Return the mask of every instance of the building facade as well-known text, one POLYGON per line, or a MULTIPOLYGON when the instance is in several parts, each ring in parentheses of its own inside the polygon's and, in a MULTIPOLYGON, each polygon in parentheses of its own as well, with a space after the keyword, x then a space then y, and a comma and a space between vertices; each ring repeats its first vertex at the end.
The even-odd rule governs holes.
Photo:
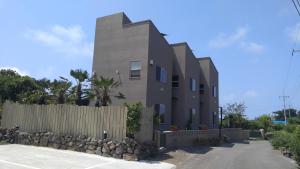
MULTIPOLYGON (((164 37, 150 20, 138 22, 131 22, 129 18, 123 13, 118 13, 103 17, 97 18, 94 49, 93 66, 93 72, 98 76, 111 77, 120 82, 121 86, 114 92, 120 92, 124 94, 126 98, 122 99, 112 98, 112 105, 119 105, 125 102, 130 103, 140 102, 146 107, 154 107, 155 111, 155 119, 158 119, 160 130, 169 130, 172 124, 181 129, 197 129, 204 119, 200 119, 208 112, 201 112, 200 98, 201 98, 199 91, 201 81, 204 77, 201 73, 201 61, 196 58, 187 44, 188 43, 169 44, 164 37)), ((205 121, 208 127, 214 127, 210 123, 205 121)), ((206 100, 202 103, 209 103, 206 100)), ((209 73, 207 76, 214 75, 209 73)), ((202 109, 204 111, 209 109, 202 109)))
POLYGON ((200 83, 199 87, 200 99, 200 112, 206 112, 200 114, 200 123, 205 125, 209 127, 210 128, 214 128, 218 127, 219 121, 218 123, 219 118, 218 114, 219 106, 219 89, 218 72, 215 66, 210 57, 205 57, 203 58, 198 58, 198 61, 200 65, 200 83))

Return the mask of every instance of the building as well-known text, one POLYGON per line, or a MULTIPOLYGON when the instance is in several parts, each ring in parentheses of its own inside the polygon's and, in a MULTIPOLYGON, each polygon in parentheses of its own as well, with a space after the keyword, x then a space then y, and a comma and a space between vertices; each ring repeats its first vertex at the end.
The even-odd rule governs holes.
POLYGON ((214 128, 218 127, 218 123, 219 118, 218 114, 219 106, 219 96, 218 98, 219 89, 218 72, 213 62, 210 57, 205 57, 203 58, 198 58, 198 61, 200 65, 200 83, 199 87, 200 99, 200 112, 207 112, 205 113, 200 113, 200 119, 201 119, 200 123, 205 125, 209 127, 210 128, 214 128))
POLYGON ((175 54, 175 57, 173 61, 173 70, 172 75, 173 79, 173 83, 172 104, 173 120, 177 127, 181 129, 189 128, 193 129, 197 129, 199 125, 200 121, 200 112, 199 108, 200 104, 199 95, 199 85, 200 75, 199 77, 200 69, 199 64, 196 58, 187 43, 180 43, 176 44, 171 45, 175 54))
MULTIPOLYGON (((125 95, 126 99, 111 98, 114 105, 119 105, 125 102, 131 103, 140 102, 147 107, 153 106, 155 110, 155 118, 158 118, 160 123, 159 128, 162 130, 169 130, 171 125, 175 125, 180 129, 187 129, 185 128, 197 129, 202 122, 209 127, 214 127, 211 120, 204 123, 202 118, 210 119, 212 112, 205 112, 206 110, 215 112, 215 109, 210 109, 214 104, 209 105, 206 109, 204 105, 202 113, 200 101, 201 96, 199 91, 201 80, 216 74, 210 73, 207 74, 206 69, 201 74, 201 65, 208 63, 197 59, 187 44, 188 43, 169 44, 162 33, 160 33, 151 20, 147 20, 139 22, 131 22, 129 18, 123 13, 119 13, 108 16, 97 18, 94 49, 93 66, 93 72, 99 76, 112 77, 120 82, 121 84, 117 92, 121 92, 125 95)), ((202 104, 207 104, 210 102, 204 99, 202 104)), ((213 83, 218 88, 217 83, 213 83)), ((218 100, 217 96, 214 100, 218 100)), ((216 103, 216 110, 218 106, 216 103)))

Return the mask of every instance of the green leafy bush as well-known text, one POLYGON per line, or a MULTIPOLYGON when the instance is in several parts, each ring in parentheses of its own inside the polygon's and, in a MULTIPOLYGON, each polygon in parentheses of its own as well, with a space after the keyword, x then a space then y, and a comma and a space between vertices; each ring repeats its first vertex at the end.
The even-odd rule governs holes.
POLYGON ((296 129, 297 125, 295 124, 289 124, 285 126, 284 125, 284 130, 290 133, 293 133, 296 129))
POLYGON ((285 126, 284 130, 278 131, 273 131, 274 135, 271 141, 271 143, 275 149, 282 149, 282 148, 287 150, 292 153, 292 158, 296 160, 299 166, 300 164, 300 126, 290 125, 286 125, 288 126, 285 126))
POLYGON ((275 124, 272 126, 272 130, 275 131, 279 131, 284 129, 284 125, 282 124, 275 124))
POLYGON ((300 125, 300 117, 299 116, 297 117, 292 117, 288 118, 288 123, 291 124, 295 124, 300 125))
POLYGON ((273 139, 271 141, 272 146, 276 149, 283 148, 281 147, 289 148, 290 141, 292 136, 292 134, 287 132, 288 131, 281 130, 283 131, 275 131, 273 135, 273 139))
POLYGON ((126 106, 128 110, 127 115, 127 134, 134 134, 140 130, 140 121, 142 109, 142 104, 140 103, 133 104, 129 104, 125 103, 125 107, 126 106))
POLYGON ((297 162, 300 166, 300 126, 297 126, 294 132, 290 142, 290 150, 292 153, 293 157, 297 162))

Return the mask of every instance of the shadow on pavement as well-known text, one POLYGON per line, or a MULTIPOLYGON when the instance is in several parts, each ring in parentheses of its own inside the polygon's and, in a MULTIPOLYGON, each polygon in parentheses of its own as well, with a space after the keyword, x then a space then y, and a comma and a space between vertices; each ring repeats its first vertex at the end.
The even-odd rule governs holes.
POLYGON ((145 160, 149 161, 147 160, 154 161, 163 161, 174 158, 173 154, 174 155, 177 154, 179 152, 182 154, 205 154, 214 148, 207 146, 193 146, 187 147, 181 146, 183 147, 179 147, 167 149, 159 153, 156 157, 153 157, 145 160))
POLYGON ((207 153, 216 147, 232 148, 233 147, 237 144, 249 144, 251 143, 247 140, 233 140, 229 143, 224 143, 218 146, 182 146, 174 148, 169 148, 162 151, 155 157, 153 157, 145 160, 154 161, 165 161, 171 159, 173 159, 176 154, 177 157, 178 152, 182 154, 205 154, 207 153))
POLYGON ((217 147, 219 147, 232 148, 234 145, 239 144, 250 144, 249 140, 234 140, 236 141, 232 141, 229 143, 225 143, 217 147))

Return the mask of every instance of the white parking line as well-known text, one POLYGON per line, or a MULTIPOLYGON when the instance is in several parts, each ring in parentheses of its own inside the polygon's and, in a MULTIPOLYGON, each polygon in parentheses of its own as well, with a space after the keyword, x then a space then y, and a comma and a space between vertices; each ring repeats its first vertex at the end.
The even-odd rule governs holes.
POLYGON ((105 163, 104 163, 92 166, 85 168, 86 169, 93 169, 94 168, 103 166, 108 165, 113 163, 115 162, 107 162, 105 163))
POLYGON ((42 169, 40 168, 34 167, 22 164, 11 162, 4 160, 0 160, 0 162, 12 165, 23 167, 30 169, 42 169))

